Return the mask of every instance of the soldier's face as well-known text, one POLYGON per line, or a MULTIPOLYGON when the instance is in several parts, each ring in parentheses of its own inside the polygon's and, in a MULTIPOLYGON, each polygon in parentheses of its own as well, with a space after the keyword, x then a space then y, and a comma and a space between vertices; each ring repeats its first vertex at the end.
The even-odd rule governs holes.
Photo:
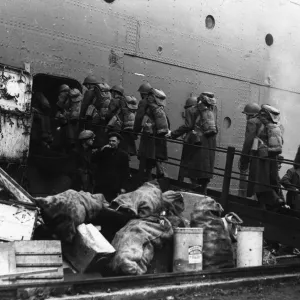
POLYGON ((94 142, 94 138, 91 138, 87 140, 86 143, 87 145, 91 147, 92 146, 94 142))
POLYGON ((118 147, 118 146, 120 142, 118 138, 116 137, 113 137, 109 138, 109 146, 113 149, 119 148, 118 147))
POLYGON ((87 90, 91 90, 93 87, 94 86, 90 84, 86 84, 85 86, 87 90))
POLYGON ((64 97, 66 97, 69 93, 69 91, 63 91, 59 94, 62 95, 64 97))
POLYGON ((144 99, 145 98, 147 94, 143 93, 140 93, 141 99, 144 99))

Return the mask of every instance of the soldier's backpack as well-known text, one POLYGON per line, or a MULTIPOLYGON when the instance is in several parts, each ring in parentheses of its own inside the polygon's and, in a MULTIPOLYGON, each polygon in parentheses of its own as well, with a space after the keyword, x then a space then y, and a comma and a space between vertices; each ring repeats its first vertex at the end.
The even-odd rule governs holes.
POLYGON ((266 125, 267 129, 268 137, 268 151, 273 153, 280 154, 282 153, 283 141, 283 129, 281 125, 279 124, 278 124, 271 123, 266 125))
POLYGON ((91 119, 100 119, 104 121, 107 114, 108 108, 111 100, 110 87, 108 84, 104 83, 100 83, 100 84, 95 85, 95 96, 92 102, 93 103, 88 106, 88 108, 86 112, 86 117, 90 118, 91 119))
POLYGON ((133 96, 125 96, 125 101, 123 104, 121 109, 123 117, 123 129, 126 130, 133 130, 134 123, 136 112, 138 107, 138 103, 136 98, 133 96))
POLYGON ((162 90, 154 89, 152 89, 150 94, 147 98, 148 105, 148 109, 147 109, 149 117, 154 121, 156 129, 157 134, 160 135, 164 135, 168 133, 169 127, 167 116, 164 107, 165 109, 166 103, 166 96, 162 90))
POLYGON ((216 123, 216 101, 213 94, 211 93, 202 93, 199 98, 201 98, 199 100, 198 109, 200 113, 200 117, 197 125, 201 130, 204 136, 208 136, 207 137, 215 135, 219 132, 218 131, 216 123))
POLYGON ((116 107, 117 109, 114 115, 110 120, 108 123, 108 127, 115 128, 113 129, 119 130, 123 129, 124 130, 133 130, 134 123, 136 112, 138 107, 137 100, 135 97, 131 96, 125 96, 124 99, 120 99, 116 107))
POLYGON ((98 101, 95 104, 96 108, 98 109, 99 115, 102 120, 105 120, 107 113, 109 105, 109 104, 111 100, 110 86, 106 83, 101 83, 97 85, 95 90, 96 92, 97 97, 96 97, 98 101), (99 101, 99 105, 98 103, 99 101))
POLYGON ((269 117, 263 119, 268 121, 263 122, 266 129, 265 128, 267 135, 267 142, 266 140, 267 146, 266 144, 269 153, 270 152, 277 154, 281 154, 282 152, 283 140, 283 127, 280 123, 279 121, 280 117, 280 111, 277 109, 269 105, 262 105, 261 111, 260 114, 262 116, 266 115, 269 117))
POLYGON ((83 97, 81 93, 78 89, 71 89, 69 93, 70 100, 69 103, 69 116, 70 120, 75 120, 79 119, 79 118, 83 97))

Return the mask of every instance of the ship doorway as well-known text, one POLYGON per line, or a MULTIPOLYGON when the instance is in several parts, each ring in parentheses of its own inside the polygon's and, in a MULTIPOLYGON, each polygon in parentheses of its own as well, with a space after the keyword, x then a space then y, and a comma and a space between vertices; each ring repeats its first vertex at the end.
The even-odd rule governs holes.
POLYGON ((33 118, 30 142, 29 155, 27 167, 28 167, 28 188, 30 193, 35 196, 42 196, 59 193, 68 189, 71 185, 72 161, 70 151, 67 147, 66 139, 64 135, 66 127, 62 128, 60 123, 56 116, 58 109, 57 104, 60 86, 64 84, 68 85, 71 89, 75 88, 82 92, 82 86, 78 81, 72 78, 56 76, 47 74, 37 74, 33 76, 32 95, 32 100, 31 105, 33 118), (46 110, 41 109, 40 103, 48 102, 46 110))
POLYGON ((72 78, 67 77, 63 77, 46 74, 37 74, 33 76, 33 93, 38 92, 42 92, 48 100, 50 103, 51 107, 55 109, 59 88, 61 85, 66 84, 71 88, 75 88, 81 91, 82 93, 82 85, 76 80, 72 78))
POLYGON ((31 104, 34 117, 32 127, 31 136, 30 153, 41 154, 40 143, 41 135, 49 134, 50 138, 54 141, 51 142, 51 149, 60 151, 64 151, 63 147, 57 139, 57 130, 60 125, 56 118, 56 116, 58 109, 57 103, 59 94, 59 88, 64 84, 68 85, 72 89, 76 88, 82 93, 82 86, 78 81, 72 78, 62 77, 46 74, 37 74, 33 76, 32 96, 32 100, 31 104), (50 107, 51 108, 43 110, 43 104, 39 104, 47 102, 50 107), (36 122, 34 121, 40 117, 43 122, 36 122), (42 123, 43 128, 40 128, 42 123))

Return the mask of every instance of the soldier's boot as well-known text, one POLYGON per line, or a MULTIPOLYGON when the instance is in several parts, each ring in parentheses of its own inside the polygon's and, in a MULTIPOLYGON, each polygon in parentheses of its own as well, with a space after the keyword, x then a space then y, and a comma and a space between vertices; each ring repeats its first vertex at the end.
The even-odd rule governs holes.
POLYGON ((166 176, 163 166, 161 162, 156 161, 156 175, 157 179, 162 178, 166 176))
POLYGON ((209 178, 208 180, 204 180, 202 183, 202 190, 204 195, 207 196, 207 188, 210 181, 209 178))
POLYGON ((153 179, 152 176, 152 168, 147 168, 144 175, 145 175, 144 178, 144 180, 145 182, 150 181, 153 179))

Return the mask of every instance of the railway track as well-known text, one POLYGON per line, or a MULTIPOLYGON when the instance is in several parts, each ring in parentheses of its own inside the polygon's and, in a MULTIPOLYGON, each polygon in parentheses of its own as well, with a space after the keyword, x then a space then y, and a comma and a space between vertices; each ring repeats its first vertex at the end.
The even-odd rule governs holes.
POLYGON ((99 300, 156 299, 164 299, 171 295, 179 295, 196 292, 206 292, 215 289, 232 289, 245 286, 249 287, 254 286, 270 285, 279 282, 297 282, 300 275, 300 264, 285 264, 287 265, 265 266, 260 267, 227 269, 212 271, 207 271, 183 273, 174 273, 156 274, 137 276, 111 277, 105 278, 95 274, 65 274, 64 281, 58 282, 19 284, 11 284, 0 286, 0 298, 1 300, 22 298, 20 299, 42 299, 87 300, 99 300))

